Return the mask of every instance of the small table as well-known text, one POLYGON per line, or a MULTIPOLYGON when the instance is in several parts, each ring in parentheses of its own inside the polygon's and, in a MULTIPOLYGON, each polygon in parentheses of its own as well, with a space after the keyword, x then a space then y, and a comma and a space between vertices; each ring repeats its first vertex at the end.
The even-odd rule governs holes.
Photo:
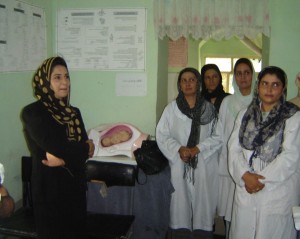
MULTIPOLYGON (((114 158, 110 162, 108 157, 104 158, 90 159, 95 164, 99 167, 103 167, 107 163, 111 164, 110 167, 122 167, 122 161, 124 167, 135 167, 135 173, 134 178, 138 177, 141 184, 137 183, 136 180, 134 185, 111 186, 107 187, 107 196, 103 197, 99 192, 105 185, 91 182, 88 185, 88 211, 100 213, 123 215, 134 215, 135 219, 133 225, 133 239, 164 239, 168 228, 169 222, 170 206, 171 194, 174 190, 170 180, 170 168, 166 167, 162 172, 154 175, 145 175, 142 170, 137 170, 136 162, 132 162, 133 159, 125 158, 123 160, 121 155, 118 159, 114 158), (124 163, 127 159, 129 163, 124 163)), ((112 175, 110 176, 119 178, 120 175, 112 175)), ((99 175, 98 179, 101 179, 101 175, 99 175)))

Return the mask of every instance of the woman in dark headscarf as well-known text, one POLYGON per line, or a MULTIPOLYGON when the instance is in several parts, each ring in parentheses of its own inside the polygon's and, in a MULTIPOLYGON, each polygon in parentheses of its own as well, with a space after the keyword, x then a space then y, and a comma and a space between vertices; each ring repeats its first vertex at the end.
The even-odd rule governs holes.
POLYGON ((217 111, 218 112, 223 99, 229 94, 224 91, 222 83, 222 75, 217 65, 213 64, 207 64, 202 67, 201 71, 201 75, 203 79, 202 84, 202 93, 203 97, 214 105, 217 111))
POLYGON ((70 81, 68 69, 65 61, 60 57, 51 57, 43 62, 36 72, 33 78, 33 85, 34 91, 37 101, 26 106, 23 110, 21 115, 24 125, 24 131, 32 157, 32 187, 34 214, 39 239, 48 238, 54 239, 73 238, 86 238, 86 183, 84 166, 86 160, 93 155, 94 147, 93 142, 88 139, 79 109, 71 106, 69 102, 70 94, 70 81))
POLYGON ((172 193, 171 203, 170 232, 174 238, 183 233, 187 238, 193 234, 205 235, 211 237, 217 201, 218 181, 218 176, 217 155, 216 151, 218 147, 212 147, 205 140, 213 133, 216 117, 216 113, 213 105, 207 101, 201 96, 200 90, 201 80, 200 74, 195 68, 185 68, 179 73, 177 85, 179 93, 176 99, 167 105, 156 128, 156 137, 158 144, 164 155, 168 158, 171 169, 171 180, 176 192, 172 193))
POLYGON ((286 101, 286 89, 287 81, 285 72, 278 67, 271 66, 265 68, 259 73, 256 92, 252 102, 247 109, 240 112, 237 118, 233 132, 228 143, 229 161, 229 171, 235 182, 236 188, 234 200, 230 233, 230 238, 234 239, 245 238, 254 238, 258 239, 273 238, 296 238, 296 232, 292 216, 292 207, 300 203, 299 192, 300 194, 300 154, 299 150, 300 134, 300 112, 298 106, 286 101))

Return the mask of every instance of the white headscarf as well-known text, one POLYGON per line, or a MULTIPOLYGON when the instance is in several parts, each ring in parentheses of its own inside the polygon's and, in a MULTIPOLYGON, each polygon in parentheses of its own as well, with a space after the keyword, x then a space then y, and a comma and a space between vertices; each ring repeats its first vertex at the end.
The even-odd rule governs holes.
POLYGON ((235 119, 237 115, 240 110, 245 108, 248 107, 251 102, 253 98, 253 93, 255 89, 256 81, 256 76, 253 65, 251 63, 253 71, 252 76, 251 91, 249 95, 245 96, 243 96, 236 82, 235 75, 234 73, 232 83, 234 90, 234 95, 233 93, 232 97, 229 97, 228 102, 229 110, 233 117, 235 119))

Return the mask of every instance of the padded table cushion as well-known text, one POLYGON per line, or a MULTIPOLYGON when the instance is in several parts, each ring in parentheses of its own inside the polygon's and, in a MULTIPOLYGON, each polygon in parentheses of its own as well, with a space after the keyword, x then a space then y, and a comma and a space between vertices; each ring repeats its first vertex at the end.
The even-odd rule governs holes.
POLYGON ((89 159, 86 163, 86 172, 87 180, 89 181, 96 180, 100 181, 104 181, 108 187, 111 186, 133 186, 135 185, 136 173, 136 166, 132 165, 118 163, 102 162, 90 160, 89 159))

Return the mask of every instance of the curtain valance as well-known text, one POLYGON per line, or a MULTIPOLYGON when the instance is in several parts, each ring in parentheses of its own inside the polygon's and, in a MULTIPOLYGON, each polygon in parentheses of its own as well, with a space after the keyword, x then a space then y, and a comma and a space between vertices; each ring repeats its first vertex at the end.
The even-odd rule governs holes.
POLYGON ((186 38, 190 36, 196 39, 216 39, 214 40, 228 39, 234 36, 241 38, 245 36, 251 39, 255 38, 257 34, 262 33, 269 37, 269 17, 268 0, 154 0, 154 23, 157 36, 161 39, 167 36, 173 40, 177 40, 182 36, 186 38))

